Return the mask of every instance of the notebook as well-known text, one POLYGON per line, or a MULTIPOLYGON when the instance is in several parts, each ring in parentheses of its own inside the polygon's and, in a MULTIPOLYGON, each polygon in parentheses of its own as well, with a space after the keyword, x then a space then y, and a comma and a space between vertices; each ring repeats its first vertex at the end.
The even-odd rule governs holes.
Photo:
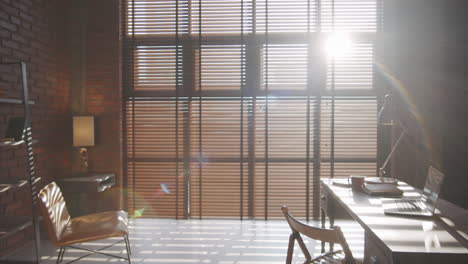
POLYGON ((445 175, 433 167, 431 166, 428 171, 428 173, 423 191, 421 197, 417 199, 390 199, 382 198, 382 202, 385 214, 392 215, 419 216, 432 216, 434 212, 436 203, 438 199, 441 188, 445 175))
POLYGON ((397 188, 397 186, 393 184, 366 184, 363 189, 364 192, 372 196, 377 196, 394 197, 398 197, 402 195, 403 191, 397 188))

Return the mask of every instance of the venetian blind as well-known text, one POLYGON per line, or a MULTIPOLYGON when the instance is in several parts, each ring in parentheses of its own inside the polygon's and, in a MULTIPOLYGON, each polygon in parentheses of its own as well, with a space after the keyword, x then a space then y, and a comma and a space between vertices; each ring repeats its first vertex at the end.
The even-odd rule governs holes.
POLYGON ((123 61, 125 96, 124 118, 126 178, 130 211, 144 211, 142 217, 209 218, 259 218, 268 219, 281 217, 280 206, 287 203, 299 217, 308 219, 319 216, 319 177, 343 177, 353 174, 376 175, 377 130, 376 125, 377 105, 376 86, 373 76, 373 43, 380 26, 381 3, 377 0, 255 0, 125 0, 123 4, 123 61), (351 38, 345 51, 338 55, 324 54, 326 39, 343 30, 351 38))

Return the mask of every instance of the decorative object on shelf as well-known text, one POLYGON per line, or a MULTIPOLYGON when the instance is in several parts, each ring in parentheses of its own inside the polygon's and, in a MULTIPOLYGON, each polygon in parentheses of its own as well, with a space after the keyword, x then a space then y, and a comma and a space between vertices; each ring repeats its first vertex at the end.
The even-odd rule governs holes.
POLYGON ((391 96, 387 93, 384 98, 384 103, 378 114, 377 119, 378 124, 384 127, 388 127, 392 129, 397 126, 401 127, 401 132, 398 138, 391 148, 391 150, 388 155, 381 167, 378 170, 378 177, 370 177, 366 178, 366 183, 376 184, 383 183, 397 184, 398 180, 393 177, 387 177, 386 168, 404 136, 406 135, 406 131, 404 127, 397 121, 395 121, 395 116, 391 96))
POLYGON ((23 117, 11 117, 10 119, 9 117, 7 129, 5 137, 14 139, 15 141, 19 141, 23 139, 24 138, 25 130, 24 131, 25 123, 25 118, 23 117))
POLYGON ((82 172, 87 172, 88 168, 88 151, 86 147, 93 146, 95 145, 94 138, 94 116, 73 116, 73 147, 79 147, 80 158, 81 162, 80 164, 80 168, 82 172))

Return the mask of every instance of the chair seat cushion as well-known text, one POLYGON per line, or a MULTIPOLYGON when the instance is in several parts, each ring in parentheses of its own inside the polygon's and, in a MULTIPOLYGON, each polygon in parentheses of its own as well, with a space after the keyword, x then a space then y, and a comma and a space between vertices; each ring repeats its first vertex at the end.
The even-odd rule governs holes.
POLYGON ((110 211, 106 212, 98 213, 72 218, 69 224, 62 233, 58 242, 60 246, 70 245, 71 244, 113 237, 128 235, 128 216, 126 212, 122 211, 110 211))

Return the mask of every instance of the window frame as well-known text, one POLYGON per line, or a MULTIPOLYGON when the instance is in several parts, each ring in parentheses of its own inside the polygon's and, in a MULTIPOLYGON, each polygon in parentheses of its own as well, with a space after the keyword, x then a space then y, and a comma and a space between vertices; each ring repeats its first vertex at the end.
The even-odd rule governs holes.
MULTIPOLYGON (((329 98, 333 101, 340 97, 360 97, 375 98, 377 104, 379 91, 376 84, 375 71, 372 72, 373 84, 372 89, 327 89, 327 59, 323 52, 323 42, 332 33, 317 31, 286 33, 259 33, 254 31, 241 34, 229 34, 225 35, 211 34, 191 34, 190 29, 190 21, 182 21, 182 29, 176 29, 176 34, 140 35, 126 32, 128 21, 123 21, 123 35, 124 105, 128 102, 135 102, 139 100, 158 100, 162 98, 169 100, 186 100, 192 101, 215 100, 221 98, 228 100, 235 100, 239 98, 243 100, 269 100, 276 97, 300 97, 310 101, 316 100, 320 102, 329 98), (306 44, 308 52, 307 88, 303 90, 279 89, 262 89, 261 84, 262 61, 263 45, 274 44, 291 45, 306 44), (196 90, 196 77, 200 73, 196 71, 199 62, 195 59, 200 47, 206 45, 245 45, 245 49, 241 52, 243 80, 243 84, 239 90, 196 90), (175 89, 162 91, 154 90, 141 91, 134 88, 134 77, 127 74, 135 65, 135 54, 131 51, 140 46, 149 46, 153 47, 168 46, 180 47, 176 56, 178 58, 176 71, 178 71, 175 89)), ((314 144, 309 146, 307 151, 315 155, 307 154, 306 163, 311 164, 349 162, 377 162, 377 158, 363 159, 336 158, 332 152, 329 158, 320 156, 320 148, 314 144)), ((375 48, 379 32, 350 32, 355 44, 369 44, 375 48)), ((313 199, 307 196, 308 203, 311 199, 314 204, 306 207, 316 208, 318 204, 318 190, 316 186, 320 176, 320 166, 307 167, 307 174, 313 175, 314 187, 313 199)), ((189 150, 184 150, 183 158, 177 158, 176 162, 190 163, 196 161, 191 155, 189 150)), ((241 220, 244 214, 254 218, 255 214, 252 210, 255 202, 249 196, 248 214, 241 208, 241 220)), ((307 119, 308 128, 317 126, 321 128, 320 116, 307 119)), ((320 143, 320 132, 308 131, 314 139, 320 143)), ((318 210, 314 209, 312 214, 307 213, 306 219, 318 217, 318 210)), ((185 177, 190 177, 190 168, 184 165, 183 173, 185 177)), ((189 203, 189 194, 184 194, 185 204, 189 203)), ((313 111, 320 111, 320 106, 312 105, 313 111)), ((176 216, 190 218, 190 213, 186 211, 183 216, 176 216)), ((124 159, 131 162, 136 159, 128 158, 124 153, 124 159)), ((330 174, 334 175, 334 165, 331 165, 330 174)), ((163 161, 159 159, 146 159, 146 161, 163 161)), ((268 219, 268 208, 265 212, 265 219, 268 219)), ((331 128, 331 134, 333 138, 335 128, 331 128)), ((268 162, 269 156, 260 162, 268 162)), ((128 114, 124 106, 124 117, 128 114)), ((127 1, 123 0, 123 10, 127 1)), ((334 112, 330 116, 334 120, 334 112)), ((380 6, 380 0, 375 1, 380 6)), ((303 162, 302 158, 296 161, 303 162)), ((190 14, 183 16, 189 18, 190 14)), ((379 27, 381 21, 377 21, 379 27)), ((186 121, 190 123, 190 117, 186 121)))

